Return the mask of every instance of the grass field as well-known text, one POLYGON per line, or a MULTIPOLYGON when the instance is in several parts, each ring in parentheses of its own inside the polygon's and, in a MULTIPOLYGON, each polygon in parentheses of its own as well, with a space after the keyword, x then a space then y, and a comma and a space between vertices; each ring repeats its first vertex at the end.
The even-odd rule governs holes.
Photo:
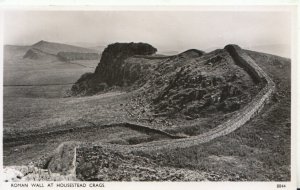
POLYGON ((74 63, 61 62, 56 59, 46 60, 48 59, 39 60, 27 59, 23 59, 23 56, 29 48, 28 46, 5 46, 4 51, 4 97, 20 97, 37 98, 41 97, 48 98, 56 98, 65 96, 66 90, 70 89, 72 83, 75 83, 81 75, 87 72, 93 72, 97 64, 97 60, 74 61, 74 63), (25 86, 30 85, 32 86, 25 86))

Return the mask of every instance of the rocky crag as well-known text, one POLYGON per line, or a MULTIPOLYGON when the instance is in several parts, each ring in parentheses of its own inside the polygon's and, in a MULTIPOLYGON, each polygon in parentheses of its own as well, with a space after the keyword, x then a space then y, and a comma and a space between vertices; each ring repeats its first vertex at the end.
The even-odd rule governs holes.
POLYGON ((100 62, 97 67, 94 73, 87 73, 82 76, 81 77, 72 88, 73 95, 91 95, 103 90, 107 87, 115 85, 120 86, 126 86, 131 84, 145 75, 148 70, 149 64, 144 64, 130 65, 126 64, 126 59, 135 55, 152 55, 158 50, 152 46, 148 44, 142 43, 116 43, 110 45, 103 51, 100 62))
POLYGON ((155 55, 156 49, 149 44, 139 43, 116 43, 108 46, 104 51, 101 59, 94 73, 87 73, 82 76, 72 88, 73 95, 91 95, 106 90, 113 86, 117 86, 123 88, 138 89, 139 93, 130 103, 132 112, 141 113, 146 113, 150 111, 152 115, 172 117, 178 117, 178 114, 187 119, 194 119, 200 117, 207 117, 211 114, 216 114, 216 112, 229 113, 239 109, 251 101, 251 97, 258 92, 261 86, 255 84, 253 80, 246 70, 235 64, 229 53, 225 49, 221 49, 208 53, 195 49, 191 49, 177 55, 171 56, 159 56, 155 55))

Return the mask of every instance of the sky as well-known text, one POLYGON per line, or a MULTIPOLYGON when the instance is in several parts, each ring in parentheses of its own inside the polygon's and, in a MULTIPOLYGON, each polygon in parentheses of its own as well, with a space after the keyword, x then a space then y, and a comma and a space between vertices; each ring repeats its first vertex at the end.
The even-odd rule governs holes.
POLYGON ((227 11, 201 10, 195 11, 155 11, 151 10, 145 11, 92 11, 7 11, 4 15, 4 44, 23 45, 31 45, 41 40, 73 44, 83 44, 92 46, 101 45, 105 46, 111 43, 118 42, 144 42, 149 43, 155 47, 160 51, 184 51, 191 48, 209 51, 218 48, 222 48, 226 45, 232 43, 240 45, 243 48, 258 50, 283 56, 289 57, 291 40, 291 13, 287 11, 241 11, 237 10, 227 11))

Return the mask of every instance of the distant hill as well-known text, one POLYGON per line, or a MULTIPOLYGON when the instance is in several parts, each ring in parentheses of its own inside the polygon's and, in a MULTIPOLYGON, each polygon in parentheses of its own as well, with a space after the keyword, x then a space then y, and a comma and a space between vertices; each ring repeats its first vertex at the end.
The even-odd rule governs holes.
POLYGON ((70 44, 70 45, 82 47, 95 50, 99 53, 100 53, 104 50, 107 45, 108 44, 104 44, 99 42, 94 43, 84 42, 69 42, 71 43, 67 43, 65 44, 70 44))
POLYGON ((266 53, 283 57, 290 58, 291 56, 291 47, 289 45, 283 44, 270 44, 268 45, 264 45, 250 46, 245 48, 248 49, 252 49, 250 50, 266 53))
POLYGON ((86 48, 70 45, 59 43, 50 42, 44 41, 42 40, 32 45, 28 51, 27 51, 23 57, 23 58, 36 59, 57 59, 62 61, 77 60, 96 60, 100 57, 97 50, 86 48), (63 55, 68 55, 64 57, 63 56, 63 55))
POLYGON ((158 51, 158 54, 169 55, 175 55, 180 53, 181 52, 171 50, 168 50, 164 51, 158 51))
POLYGON ((70 52, 87 53, 96 53, 98 52, 92 49, 85 48, 77 46, 70 45, 59 43, 50 42, 44 41, 42 40, 37 43, 32 45, 32 48, 35 48, 40 50, 44 52, 46 52, 50 54, 57 54, 60 52, 70 52))

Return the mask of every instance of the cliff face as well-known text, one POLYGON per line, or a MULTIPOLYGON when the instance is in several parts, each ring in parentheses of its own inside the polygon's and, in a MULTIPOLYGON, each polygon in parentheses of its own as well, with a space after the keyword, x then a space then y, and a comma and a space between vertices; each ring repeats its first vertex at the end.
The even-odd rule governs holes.
POLYGON ((122 65, 124 64, 124 60, 134 55, 149 55, 153 54, 158 50, 152 46, 148 44, 142 43, 116 43, 108 46, 104 51, 101 58, 100 62, 97 67, 95 71, 95 74, 97 78, 101 81, 106 82, 109 86, 114 85, 123 85, 123 80, 121 80, 125 77, 127 77, 122 74, 122 65))
POLYGON ((103 51, 101 59, 94 73, 86 74, 81 77, 72 88, 73 95, 84 94, 86 95, 95 93, 102 90, 107 86, 114 86, 112 85, 123 86, 132 83, 139 79, 141 75, 141 69, 145 70, 145 68, 140 64, 135 65, 129 64, 125 62, 126 59, 135 55, 151 55, 155 53, 157 49, 150 45, 145 43, 115 43, 110 45, 103 51), (128 74, 128 69, 130 70, 130 74, 128 74))

